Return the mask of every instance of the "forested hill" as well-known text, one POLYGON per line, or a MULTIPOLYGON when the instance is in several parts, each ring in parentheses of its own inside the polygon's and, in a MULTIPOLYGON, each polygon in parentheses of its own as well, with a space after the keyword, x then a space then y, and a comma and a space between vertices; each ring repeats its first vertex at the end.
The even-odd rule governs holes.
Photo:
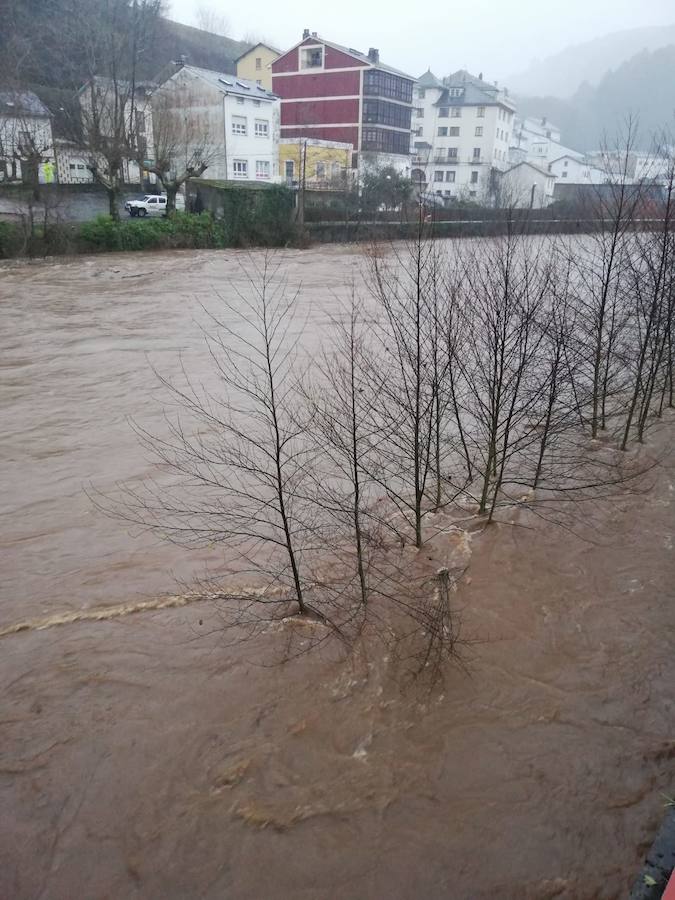
POLYGON ((561 128, 563 143, 582 152, 597 149, 605 135, 611 140, 629 114, 637 117, 639 124, 639 144, 644 149, 649 149, 652 134, 668 127, 675 132, 675 43, 653 51, 640 52, 614 70, 606 73, 595 88, 584 83, 570 100, 551 96, 532 97, 518 96, 517 101, 519 113, 538 117, 545 116, 561 128))
MULTIPOLYGON (((5 0, 0 0, 0 83, 19 82, 71 89, 79 88, 95 65, 91 57, 95 41, 92 37, 97 28, 109 28, 112 8, 115 18, 114 27, 122 34, 131 32, 132 5, 125 0, 5 0)), ((137 49, 137 66, 135 77, 140 80, 153 80, 161 73, 170 70, 171 62, 184 55, 191 64, 226 72, 235 72, 235 59, 248 48, 248 44, 174 22, 159 15, 160 0, 143 0, 143 8, 148 9, 144 38, 137 49)))
POLYGON ((618 31, 568 47, 558 53, 534 62, 524 71, 507 77, 505 81, 513 92, 541 96, 552 96, 568 99, 572 97, 584 82, 596 87, 606 73, 617 68, 644 50, 652 51, 675 43, 675 24, 662 27, 647 27, 618 31))

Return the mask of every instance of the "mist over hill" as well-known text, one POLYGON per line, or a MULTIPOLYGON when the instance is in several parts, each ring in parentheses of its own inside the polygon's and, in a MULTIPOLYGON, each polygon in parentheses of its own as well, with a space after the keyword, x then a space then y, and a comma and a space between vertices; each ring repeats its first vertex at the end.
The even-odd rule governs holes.
POLYGON ((581 85, 569 100, 554 96, 517 96, 518 113, 538 117, 545 116, 561 128, 563 143, 582 152, 598 148, 605 135, 611 143, 629 115, 638 120, 638 144, 643 149, 649 149, 654 134, 668 127, 675 133, 675 38, 672 44, 653 51, 642 51, 604 75, 596 86, 586 83, 581 85))
POLYGON ((516 94, 572 98, 584 83, 593 87, 599 85, 605 75, 644 50, 653 51, 670 44, 675 44, 675 24, 664 27, 649 27, 619 31, 569 47, 554 55, 532 62, 528 68, 507 78, 505 82, 516 94))

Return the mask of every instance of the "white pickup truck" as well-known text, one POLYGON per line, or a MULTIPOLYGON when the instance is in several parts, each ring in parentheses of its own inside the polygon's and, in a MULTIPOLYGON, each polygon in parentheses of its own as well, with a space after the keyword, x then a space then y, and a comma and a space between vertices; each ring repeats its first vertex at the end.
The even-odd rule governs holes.
MULTIPOLYGON (((167 198, 166 194, 147 194, 140 198, 127 200, 124 205, 125 210, 133 217, 158 216, 166 216, 166 210, 167 198)), ((185 202, 182 195, 177 194, 176 199, 176 210, 185 210, 185 202)))

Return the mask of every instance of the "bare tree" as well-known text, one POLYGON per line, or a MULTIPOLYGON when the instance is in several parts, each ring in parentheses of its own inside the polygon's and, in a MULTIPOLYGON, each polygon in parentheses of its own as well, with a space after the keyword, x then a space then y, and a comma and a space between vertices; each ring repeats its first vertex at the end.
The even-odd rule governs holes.
POLYGON ((213 34, 227 37, 231 31, 231 26, 227 17, 213 7, 205 4, 200 4, 197 8, 195 14, 195 19, 196 27, 213 34))
POLYGON ((138 124, 147 96, 147 87, 139 84, 137 77, 139 59, 153 37, 160 8, 160 0, 107 0, 90 8, 81 0, 76 0, 76 17, 69 27, 76 33, 80 48, 80 55, 88 74, 86 82, 80 90, 78 118, 70 121, 70 136, 89 156, 88 166, 95 179, 105 190, 108 196, 110 216, 119 219, 118 200, 130 159, 138 159, 142 150, 138 124))
POLYGON ((181 187, 189 178, 201 176, 220 155, 219 145, 210 134, 208 116, 200 111, 198 99, 188 87, 170 78, 152 95, 152 116, 154 135, 154 163, 147 165, 147 169, 158 177, 167 195, 167 215, 175 210, 176 196, 181 187))

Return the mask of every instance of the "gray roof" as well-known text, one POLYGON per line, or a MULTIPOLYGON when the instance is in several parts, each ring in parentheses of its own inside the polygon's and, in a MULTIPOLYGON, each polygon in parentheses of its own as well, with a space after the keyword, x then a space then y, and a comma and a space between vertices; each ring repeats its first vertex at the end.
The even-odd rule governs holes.
POLYGON ((180 71, 189 72, 200 78, 224 94, 229 94, 248 97, 255 99, 273 100, 277 99, 276 95, 259 86, 253 81, 230 74, 186 65, 180 71))
POLYGON ((426 72, 417 79, 419 86, 423 88, 442 88, 443 86, 442 82, 428 69, 426 72))
POLYGON ((251 52, 259 47, 263 47, 270 50, 278 56, 282 55, 282 51, 279 50, 266 43, 262 42, 258 42, 247 49, 234 59, 235 64, 236 63, 251 52))
POLYGON ((549 178, 557 178, 554 174, 527 160, 523 160, 510 167, 509 169, 502 171, 502 174, 507 174, 520 167, 526 166, 549 178))
POLYGON ((0 115, 21 116, 44 117, 49 118, 51 114, 47 107, 41 101, 36 94, 30 91, 0 91, 0 115))
POLYGON ((442 79, 442 86, 444 90, 435 105, 439 106, 458 105, 503 105, 506 101, 508 105, 516 107, 509 99, 506 92, 500 92, 498 87, 472 75, 466 70, 461 69, 442 79), (449 90, 454 88, 463 88, 463 93, 461 97, 450 96, 449 90))

